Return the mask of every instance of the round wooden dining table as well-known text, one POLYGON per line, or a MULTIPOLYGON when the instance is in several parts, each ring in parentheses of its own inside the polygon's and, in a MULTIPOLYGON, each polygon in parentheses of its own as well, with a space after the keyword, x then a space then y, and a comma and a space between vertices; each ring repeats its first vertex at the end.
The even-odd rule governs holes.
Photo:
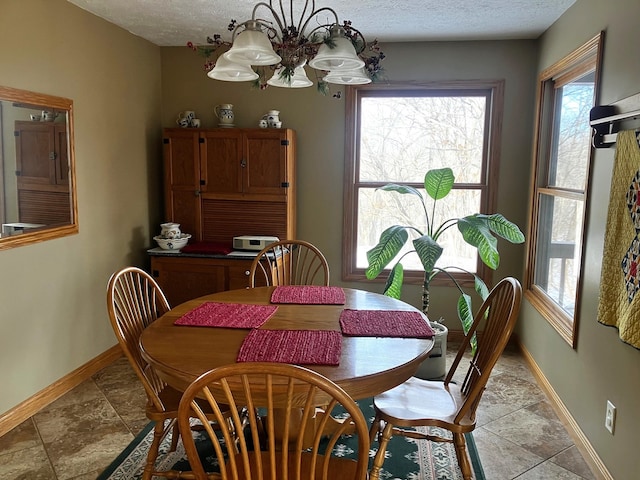
MULTIPOLYGON (((156 320, 143 331, 139 341, 143 357, 170 386, 182 391, 202 373, 223 365, 235 363, 242 343, 250 330, 238 328, 202 327, 173 325, 177 319, 206 302, 214 302, 261 305, 270 305, 271 295, 275 287, 260 287, 219 292, 188 301, 177 306, 156 320)), ((434 344, 434 338, 359 337, 343 335, 339 365, 302 365, 325 376, 340 386, 355 400, 373 396, 401 384, 413 375, 422 361, 426 359, 434 344)), ((261 328, 270 329, 341 330, 339 319, 343 309, 369 310, 400 310, 419 311, 411 305, 377 293, 345 288, 345 304, 339 305, 279 304, 275 312, 261 328)))

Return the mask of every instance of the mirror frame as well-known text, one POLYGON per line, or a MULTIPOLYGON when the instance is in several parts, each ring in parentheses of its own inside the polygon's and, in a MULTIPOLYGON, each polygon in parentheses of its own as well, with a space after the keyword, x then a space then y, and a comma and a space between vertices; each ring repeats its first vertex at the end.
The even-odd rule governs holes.
POLYGON ((71 196, 70 202, 71 206, 71 223, 66 225, 44 228, 0 238, 0 251, 21 246, 58 238, 79 233, 78 223, 77 195, 75 169, 74 130, 73 111, 73 103, 71 99, 33 92, 10 87, 0 86, 0 100, 3 100, 33 105, 39 108, 46 107, 53 109, 67 111, 67 130, 69 173, 69 189, 71 196))

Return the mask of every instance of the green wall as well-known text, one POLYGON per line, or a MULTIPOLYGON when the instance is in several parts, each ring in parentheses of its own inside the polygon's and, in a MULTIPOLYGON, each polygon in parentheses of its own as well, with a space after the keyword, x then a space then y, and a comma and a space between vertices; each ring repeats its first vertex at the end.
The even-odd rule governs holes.
MULTIPOLYGON (((599 325, 596 318, 603 245, 612 169, 615 149, 596 150, 591 169, 591 190, 589 194, 588 226, 585 237, 585 262, 576 350, 571 349, 526 300, 518 327, 519 336, 613 477, 617 479, 637 479, 640 471, 640 458, 631 449, 637 442, 637 433, 640 428, 640 412, 637 406, 640 393, 640 351, 620 342, 615 329, 599 325), (609 399, 617 408, 615 435, 611 435, 604 427, 606 403, 609 399)), ((538 73, 553 64, 601 31, 605 31, 600 103, 608 104, 640 92, 640 56, 635 53, 640 37, 638 22, 640 18, 640 3, 636 0, 619 0, 615 2, 604 2, 593 0, 579 0, 541 37, 538 73)))
POLYGON ((160 48, 61 0, 0 0, 0 85, 70 98, 74 101, 76 167, 79 234, 0 252, 0 384, 5 386, 0 397, 0 415, 117 344, 106 312, 106 285, 111 272, 125 265, 146 263, 145 250, 150 243, 159 219, 161 169, 160 150, 160 48))

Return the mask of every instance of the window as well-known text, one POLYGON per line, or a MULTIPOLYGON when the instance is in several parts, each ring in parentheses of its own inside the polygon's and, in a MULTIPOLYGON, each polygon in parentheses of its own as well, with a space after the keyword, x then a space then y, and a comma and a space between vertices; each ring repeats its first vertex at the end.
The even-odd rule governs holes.
POLYGON ((535 307, 554 327, 566 341, 574 347, 578 313, 577 302, 580 289, 584 229, 591 153, 591 132, 589 124, 589 113, 596 101, 598 70, 598 53, 602 35, 598 35, 567 57, 540 74, 536 148, 534 152, 534 182, 526 279, 527 296, 535 307))
MULTIPOLYGON (((493 188, 497 179, 499 126, 502 113, 503 81, 481 82, 476 81, 419 85, 371 85, 349 88, 347 92, 347 139, 345 189, 345 238, 343 254, 343 278, 347 280, 364 280, 367 265, 366 252, 377 244, 380 234, 388 227, 395 224, 416 225, 416 220, 425 217, 417 200, 414 211, 397 205, 393 196, 375 189, 389 183, 403 183, 424 191, 424 175, 429 169, 451 167, 456 178, 453 192, 437 206, 436 218, 461 217, 475 212, 493 213, 493 188)), ((438 262, 441 267, 454 264, 487 277, 487 273, 475 250, 452 231, 450 237, 442 240, 450 244, 438 262), (455 251, 456 259, 445 256, 455 251)), ((425 273, 416 253, 403 259, 406 283, 421 283, 425 273)), ((447 281, 436 276, 437 281, 447 281)))

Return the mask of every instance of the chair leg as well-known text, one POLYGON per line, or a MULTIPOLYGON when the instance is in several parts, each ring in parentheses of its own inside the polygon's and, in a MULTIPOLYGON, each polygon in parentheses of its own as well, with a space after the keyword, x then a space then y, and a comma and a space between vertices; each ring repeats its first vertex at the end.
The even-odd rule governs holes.
POLYGON ((151 480, 155 465, 155 462, 157 458, 160 442, 163 436, 164 428, 164 421, 156 421, 154 427, 154 434, 152 443, 150 447, 147 456, 147 461, 143 473, 142 480, 151 480))
POLYGON ((459 466, 461 470, 464 480, 472 480, 472 472, 471 467, 468 456, 466 450, 466 443, 465 439, 464 434, 460 433, 453 433, 453 441, 455 446, 455 450, 459 466))
POLYGON ((152 441, 147 454, 147 462, 144 467, 144 471, 142 474, 142 480, 151 480, 152 474, 155 470, 156 459, 158 458, 158 450, 160 447, 160 442, 164 436, 164 420, 157 420, 155 425, 153 427, 153 441, 152 441))
MULTIPOLYGON (((379 480, 380 476, 380 472, 386 456, 386 449, 393 432, 393 425, 387 421, 379 438, 379 447, 374 458, 372 467, 369 476, 369 480, 379 480)), ((375 424, 380 425, 378 420, 372 427, 370 431, 370 436, 372 436, 371 432, 375 427, 378 428, 375 424)))
POLYGON ((370 444, 374 444, 372 443, 376 440, 376 436, 379 434, 381 427, 381 421, 377 413, 374 419, 370 428, 369 435, 370 444))
POLYGON ((179 425, 178 424, 176 420, 172 420, 174 421, 172 436, 170 450, 168 450, 172 452, 176 451, 177 446, 180 435, 179 425))

